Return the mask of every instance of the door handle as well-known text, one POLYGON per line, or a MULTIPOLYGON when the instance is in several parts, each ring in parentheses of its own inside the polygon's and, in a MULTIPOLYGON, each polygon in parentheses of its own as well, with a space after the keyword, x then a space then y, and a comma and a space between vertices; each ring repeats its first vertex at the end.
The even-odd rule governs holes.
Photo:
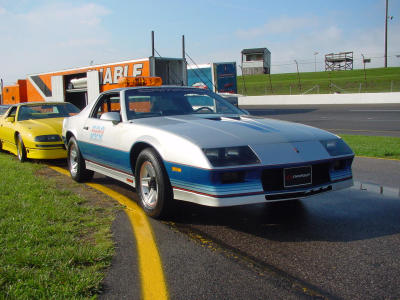
POLYGON ((84 130, 88 130, 90 128, 88 126, 84 126, 83 128, 84 130))

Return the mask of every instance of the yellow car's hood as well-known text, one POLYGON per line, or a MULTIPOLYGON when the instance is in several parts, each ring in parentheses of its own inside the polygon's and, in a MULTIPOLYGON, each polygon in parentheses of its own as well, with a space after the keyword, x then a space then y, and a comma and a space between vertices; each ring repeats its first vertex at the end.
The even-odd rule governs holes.
POLYGON ((31 132, 31 134, 35 136, 42 135, 47 135, 54 134, 61 135, 63 119, 65 118, 49 118, 47 119, 40 119, 30 120, 20 121, 20 125, 24 127, 31 132))

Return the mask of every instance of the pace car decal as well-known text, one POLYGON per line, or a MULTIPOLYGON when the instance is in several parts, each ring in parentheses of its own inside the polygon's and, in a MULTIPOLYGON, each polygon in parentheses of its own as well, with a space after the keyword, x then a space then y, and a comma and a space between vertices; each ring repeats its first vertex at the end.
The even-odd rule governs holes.
POLYGON ((102 140, 104 133, 105 129, 104 126, 99 126, 95 125, 91 128, 90 135, 90 139, 93 140, 98 141, 102 141, 102 140))

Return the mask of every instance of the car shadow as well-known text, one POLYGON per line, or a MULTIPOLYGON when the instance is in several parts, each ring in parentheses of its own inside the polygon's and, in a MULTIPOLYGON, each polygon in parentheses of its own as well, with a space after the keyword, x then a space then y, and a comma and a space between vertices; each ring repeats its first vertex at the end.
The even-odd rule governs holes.
MULTIPOLYGON (((325 194, 303 200, 299 200, 248 205, 220 208, 208 207, 181 201, 173 201, 171 212, 162 220, 178 227, 185 227, 194 229, 217 239, 228 231, 234 231, 268 240, 284 242, 318 241, 345 242, 369 239, 391 235, 400 233, 400 199, 381 195, 355 189, 325 194)), ((102 175, 96 174, 92 182, 104 185, 121 193, 133 200, 137 202, 137 195, 134 189, 126 184, 102 175)), ((51 161, 52 165, 66 167, 65 159, 57 161, 51 161)))
POLYGON ((216 234, 216 238, 219 238, 218 228, 225 228, 269 240, 284 242, 319 241, 340 242, 345 242, 369 239, 396 234, 400 233, 400 199, 367 194, 354 196, 352 191, 349 197, 335 196, 333 192, 330 197, 319 196, 311 199, 280 202, 225 208, 213 208, 179 202, 175 211, 168 220, 179 226, 188 226, 204 232, 208 235, 216 234))

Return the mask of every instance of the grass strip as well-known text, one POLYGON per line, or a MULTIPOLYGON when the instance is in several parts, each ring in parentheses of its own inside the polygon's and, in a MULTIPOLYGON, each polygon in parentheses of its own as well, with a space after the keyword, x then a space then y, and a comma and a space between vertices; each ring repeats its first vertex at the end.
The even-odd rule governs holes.
POLYGON ((13 156, 0 152, 0 286, 0 298, 21 299, 61 299, 65 298, 76 299, 94 298, 101 288, 101 282, 104 276, 104 269, 110 265, 114 250, 110 232, 115 208, 106 208, 89 205, 84 198, 67 189, 56 185, 55 181, 50 178, 41 177, 35 175, 38 170, 45 166, 29 162, 21 164, 13 156))
POLYGON ((251 96, 260 95, 278 95, 301 94, 306 92, 309 94, 343 93, 388 92, 400 92, 400 67, 391 67, 389 68, 376 68, 366 69, 365 74, 363 69, 340 71, 304 72, 299 74, 295 73, 291 73, 273 74, 269 75, 265 74, 238 76, 237 80, 238 92, 240 94, 251 96))
POLYGON ((339 134, 348 144, 358 156, 364 156, 380 158, 391 159, 396 159, 400 160, 400 138, 396 137, 376 136, 365 136, 355 135, 339 134))

